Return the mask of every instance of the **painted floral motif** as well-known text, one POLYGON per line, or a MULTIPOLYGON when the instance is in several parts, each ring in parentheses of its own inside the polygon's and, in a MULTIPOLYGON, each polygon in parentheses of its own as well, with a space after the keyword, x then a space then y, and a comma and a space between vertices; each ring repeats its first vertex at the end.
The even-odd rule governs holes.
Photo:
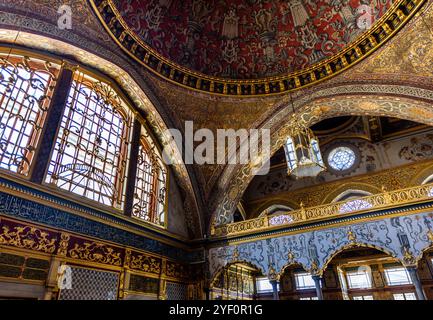
POLYGON ((121 1, 115 0, 116 5, 126 22, 144 41, 164 56, 182 65, 209 75, 243 79, 277 75, 299 70, 335 54, 371 26, 390 6, 393 0, 334 0, 306 1, 296 0, 284 1, 262 0, 182 0, 148 0, 144 1, 132 0, 121 1))
POLYGON ((430 144, 433 140, 433 135, 428 134, 425 139, 412 138, 409 145, 403 146, 399 152, 399 157, 402 159, 412 161, 419 161, 427 159, 433 156, 433 146, 430 144))

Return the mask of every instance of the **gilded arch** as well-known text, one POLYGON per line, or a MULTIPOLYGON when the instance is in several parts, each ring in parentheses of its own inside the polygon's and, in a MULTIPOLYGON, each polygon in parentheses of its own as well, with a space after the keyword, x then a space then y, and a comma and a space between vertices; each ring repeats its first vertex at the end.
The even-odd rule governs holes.
MULTIPOLYGON (((373 87, 373 92, 366 88, 349 85, 344 87, 333 88, 316 93, 313 101, 302 98, 296 102, 298 118, 289 117, 291 108, 286 107, 266 123, 262 128, 274 127, 275 133, 271 139, 271 155, 283 146, 293 122, 300 121, 306 125, 310 126, 322 120, 338 116, 355 115, 389 116, 413 121, 433 126, 433 110, 430 105, 433 100, 433 91, 415 87, 377 86, 373 87)), ((253 159, 250 163, 241 167, 225 169, 221 181, 226 181, 226 185, 217 187, 221 190, 226 190, 224 194, 219 194, 220 199, 212 202, 217 204, 213 210, 212 224, 223 224, 232 222, 230 216, 236 203, 241 199, 243 193, 253 177, 251 173, 253 166, 258 161, 253 159)))
POLYGON ((299 208, 299 205, 290 200, 278 198, 276 198, 266 201, 267 202, 261 204, 255 209, 253 213, 249 218, 255 217, 259 215, 265 210, 270 207, 274 205, 280 205, 289 207, 293 209, 294 210, 299 208))
POLYGON ((344 192, 353 190, 354 191, 361 191, 366 192, 372 194, 380 193, 381 191, 380 189, 376 187, 366 183, 354 182, 350 182, 344 184, 331 192, 323 199, 322 204, 326 204, 330 203, 339 196, 343 194, 344 192))
POLYGON ((339 254, 345 251, 346 250, 356 248, 366 248, 375 249, 390 256, 391 257, 398 259, 394 253, 388 249, 375 245, 369 244, 362 242, 359 242, 355 243, 351 243, 344 245, 337 249, 330 255, 329 255, 323 263, 323 265, 321 269, 321 275, 326 270, 330 262, 339 254))
POLYGON ((427 182, 425 181, 433 178, 433 165, 430 166, 424 169, 415 176, 413 178, 410 182, 410 185, 419 185, 424 184, 427 182))

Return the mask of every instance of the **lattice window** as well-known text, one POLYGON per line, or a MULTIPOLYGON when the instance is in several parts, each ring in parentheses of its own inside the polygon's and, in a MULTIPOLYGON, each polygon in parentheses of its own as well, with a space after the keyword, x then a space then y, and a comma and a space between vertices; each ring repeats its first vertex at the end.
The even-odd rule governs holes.
POLYGON ((26 176, 29 172, 39 140, 51 99, 60 66, 26 57, 8 56, 0 56, 0 168, 26 176))
POLYGON ((50 164, 46 181, 55 185, 60 188, 96 201, 105 205, 112 206, 119 209, 123 209, 126 171, 128 159, 131 128, 131 116, 124 102, 111 87, 104 83, 95 80, 80 72, 76 72, 64 113, 50 164))
POLYGON ((353 167, 356 161, 356 156, 355 151, 350 148, 345 146, 341 146, 334 149, 329 153, 328 158, 328 162, 329 166, 338 171, 343 171, 348 170, 353 167))
POLYGON ((132 214, 133 217, 162 226, 165 226, 165 220, 166 184, 166 171, 165 167, 157 153, 156 148, 151 146, 146 138, 142 135, 139 148, 139 156, 137 166, 137 176, 134 195, 132 214))

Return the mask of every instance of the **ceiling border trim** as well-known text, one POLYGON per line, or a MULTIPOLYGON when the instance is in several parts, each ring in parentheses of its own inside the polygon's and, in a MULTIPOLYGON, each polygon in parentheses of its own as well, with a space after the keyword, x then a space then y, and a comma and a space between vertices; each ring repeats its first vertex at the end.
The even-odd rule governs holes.
POLYGON ((267 96, 285 93, 307 87, 332 77, 360 62, 379 48, 399 31, 428 0, 399 0, 377 21, 373 27, 339 53, 304 70, 280 76, 251 80, 233 80, 217 77, 208 76, 198 72, 192 71, 173 62, 158 53, 141 39, 131 30, 118 11, 112 0, 89 0, 92 8, 104 27, 116 43, 135 60, 155 74, 172 83, 190 90, 216 95, 238 97, 267 96))

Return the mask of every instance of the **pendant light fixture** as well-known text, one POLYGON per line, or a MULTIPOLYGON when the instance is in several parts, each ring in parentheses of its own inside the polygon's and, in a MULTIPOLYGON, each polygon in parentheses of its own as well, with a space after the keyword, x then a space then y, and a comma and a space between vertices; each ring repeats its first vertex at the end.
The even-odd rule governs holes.
POLYGON ((304 124, 297 116, 292 98, 290 94, 290 99, 293 111, 293 125, 290 131, 290 135, 287 139, 285 146, 285 152, 288 168, 288 174, 292 175, 298 179, 308 177, 315 177, 322 171, 326 170, 320 150, 318 140, 311 129, 304 124))

